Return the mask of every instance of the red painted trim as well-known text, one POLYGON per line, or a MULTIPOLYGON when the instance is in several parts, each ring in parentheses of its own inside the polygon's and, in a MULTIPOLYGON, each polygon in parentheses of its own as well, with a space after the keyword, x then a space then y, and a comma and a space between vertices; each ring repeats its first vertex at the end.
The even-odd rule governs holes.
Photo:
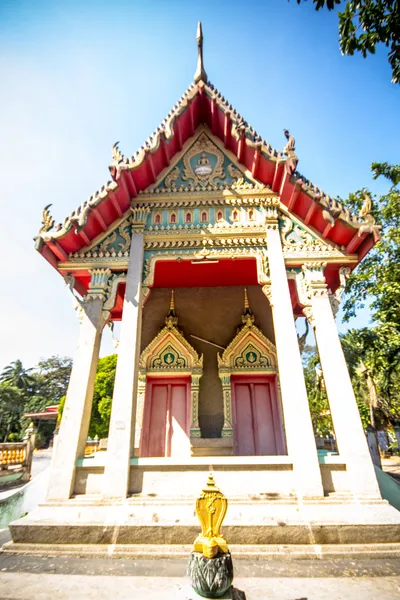
POLYGON ((301 190, 301 182, 299 179, 294 185, 293 187, 291 196, 289 202, 287 206, 288 209, 291 213, 293 211, 301 190))
POLYGON ((84 229, 80 230, 79 231, 76 225, 75 228, 75 233, 80 236, 83 241, 85 245, 90 245, 91 241, 87 234, 85 233, 84 229))
POLYGON ((245 140, 245 136, 244 132, 240 134, 240 136, 238 144, 237 157, 239 162, 243 162, 244 153, 245 149, 245 144, 246 144, 245 140))
POLYGON ((231 124, 230 113, 226 111, 224 119, 224 144, 227 149, 230 149, 231 135, 231 124))
POLYGON ((68 255, 65 251, 60 245, 57 241, 48 241, 46 243, 56 257, 61 261, 66 262, 68 259, 68 255))
POLYGON ((181 151, 183 146, 182 141, 182 134, 179 119, 176 119, 175 124, 175 133, 177 138, 178 152, 180 152, 181 151))
POLYGON ((258 167, 259 165, 260 160, 261 152, 259 148, 257 148, 254 153, 253 160, 253 162, 251 172, 253 177, 256 178, 257 178, 258 167))
POLYGON ((164 160, 165 164, 165 168, 169 166, 170 162, 170 158, 168 153, 168 149, 169 147, 166 142, 165 138, 164 137, 161 144, 164 160))
POLYGON ((128 171, 128 185, 130 192, 131 197, 135 197, 134 198, 138 195, 136 186, 133 175, 132 171, 128 171))
POLYGON ((117 214, 118 219, 119 218, 121 217, 123 213, 116 196, 113 191, 110 191, 109 194, 110 200, 117 214))
POLYGON ((306 214, 304 221, 304 222, 307 226, 309 224, 314 213, 317 207, 317 205, 313 200, 306 214))
POLYGON ((194 136, 195 132, 195 127, 193 109, 193 99, 188 105, 189 118, 190 126, 190 130, 189 135, 190 137, 194 136))
POLYGON ((217 107, 215 99, 214 98, 211 102, 211 130, 213 135, 217 135, 217 107))
POLYGON ((322 233, 323 240, 324 238, 325 240, 332 229, 333 229, 335 225, 330 224, 332 223, 327 223, 327 224, 324 229, 322 233))
POLYGON ((358 232, 356 232, 346 247, 346 252, 350 254, 354 253, 361 244, 365 238, 367 234, 362 234, 362 236, 359 236, 358 232))
POLYGON ((156 176, 153 159, 151 152, 148 152, 148 163, 149 171, 151 179, 151 183, 154 184, 156 180, 156 176))
POLYGON ((107 231, 107 225, 104 220, 97 207, 95 207, 91 210, 93 210, 93 213, 97 221, 104 232, 107 231))

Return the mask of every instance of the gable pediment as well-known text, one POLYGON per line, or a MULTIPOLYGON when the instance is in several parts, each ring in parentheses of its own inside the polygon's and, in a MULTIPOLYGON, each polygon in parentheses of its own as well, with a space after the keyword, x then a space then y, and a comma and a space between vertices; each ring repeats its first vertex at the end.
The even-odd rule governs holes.
POLYGON ((249 318, 222 354, 218 356, 218 365, 220 373, 225 372, 233 373, 245 371, 260 372, 276 372, 277 366, 277 360, 275 347, 254 323, 249 318))
POLYGON ((167 324, 144 350, 140 356, 139 367, 142 371, 157 373, 168 373, 173 372, 188 373, 197 372, 201 373, 203 360, 184 337, 177 327, 173 326, 167 324))
POLYGON ((167 194, 205 192, 216 192, 229 189, 263 189, 263 185, 252 178, 249 173, 239 166, 238 162, 223 149, 219 141, 204 128, 187 143, 184 149, 169 168, 163 173, 156 183, 142 193, 167 194))

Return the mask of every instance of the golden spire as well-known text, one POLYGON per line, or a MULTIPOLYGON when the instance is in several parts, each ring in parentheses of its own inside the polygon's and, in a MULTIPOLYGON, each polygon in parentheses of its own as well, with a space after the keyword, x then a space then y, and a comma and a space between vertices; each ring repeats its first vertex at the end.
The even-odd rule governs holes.
POLYGON ((250 308, 248 300, 247 292, 247 288, 245 286, 244 291, 244 305, 245 311, 250 308))
POLYGON ((178 323, 178 319, 175 312, 174 290, 172 288, 171 292, 171 296, 169 310, 167 317, 165 319, 165 323, 168 328, 176 327, 178 323))
POLYGON ((242 317, 242 322, 244 325, 254 323, 255 318, 249 304, 247 292, 247 288, 245 286, 244 291, 244 311, 242 317))
POLYGON ((202 27, 201 22, 198 22, 197 35, 198 53, 198 57, 197 68, 195 73, 194 78, 195 83, 202 81, 207 84, 207 75, 204 68, 203 59, 203 38, 202 27))

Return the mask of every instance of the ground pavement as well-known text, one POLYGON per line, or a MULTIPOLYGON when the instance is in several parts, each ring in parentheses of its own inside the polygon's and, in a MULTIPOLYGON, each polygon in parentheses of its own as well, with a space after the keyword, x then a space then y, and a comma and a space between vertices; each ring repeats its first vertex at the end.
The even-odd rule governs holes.
MULTIPOLYGON (((178 559, 138 560, 67 557, 15 556, 0 553, 0 600, 71 600, 109 599, 117 600, 186 600, 190 598, 185 577, 187 561, 178 559)), ((237 589, 243 591, 247 600, 393 600, 400 599, 400 559, 328 560, 315 560, 266 560, 260 561, 234 560, 235 577, 234 584, 237 589)), ((0 531, 0 546, 10 539, 8 528, 0 531)), ((43 454, 43 460, 36 460, 38 468, 44 467, 47 461, 43 454)), ((397 469, 398 465, 389 464, 385 470, 392 471, 397 469)))
MULTIPOLYGON (((185 579, 186 560, 136 560, 53 557, 14 556, 0 553, 0 600, 70 600, 90 599, 135 600, 186 600, 191 598, 185 579)), ((234 561, 235 576, 234 587, 244 592, 246 600, 393 600, 400 597, 400 559, 367 559, 356 561, 342 560, 256 561, 240 560, 234 561)))

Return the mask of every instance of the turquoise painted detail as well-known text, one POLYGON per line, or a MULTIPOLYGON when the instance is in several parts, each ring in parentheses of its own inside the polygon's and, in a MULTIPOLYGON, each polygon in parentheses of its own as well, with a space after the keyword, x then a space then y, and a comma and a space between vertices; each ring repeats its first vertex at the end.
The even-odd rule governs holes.
MULTIPOLYGON (((179 161, 166 175, 154 190, 160 190, 167 187, 166 181, 172 172, 178 168, 179 174, 173 178, 174 188, 178 191, 182 190, 196 183, 194 178, 182 179, 184 172, 184 156, 192 150, 189 148, 186 153, 179 161)), ((209 172, 211 176, 217 164, 217 155, 210 151, 200 151, 192 156, 189 161, 192 170, 197 169, 203 160, 206 164, 203 166, 205 174, 209 172)), ((215 178, 214 183, 225 187, 231 185, 235 180, 229 173, 229 167, 231 166, 238 170, 238 167, 229 159, 227 155, 218 148, 210 139, 211 144, 215 147, 215 151, 224 155, 223 166, 224 176, 215 178)), ((249 180, 241 170, 241 175, 245 182, 252 183, 250 179, 249 180)))

